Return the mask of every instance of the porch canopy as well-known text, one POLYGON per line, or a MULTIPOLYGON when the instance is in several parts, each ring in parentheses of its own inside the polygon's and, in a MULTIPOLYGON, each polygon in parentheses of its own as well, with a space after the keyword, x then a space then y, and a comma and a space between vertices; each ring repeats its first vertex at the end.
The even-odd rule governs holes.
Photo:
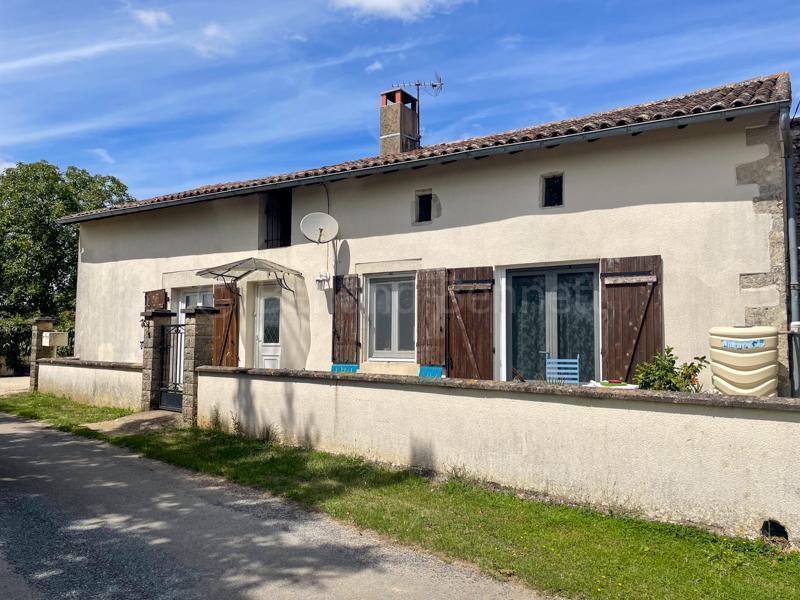
POLYGON ((252 257, 214 267, 204 269, 197 272, 196 275, 201 277, 215 279, 228 280, 232 282, 236 282, 254 272, 259 271, 274 274, 276 278, 280 281, 288 274, 302 277, 302 274, 298 271, 270 261, 253 257, 252 257))

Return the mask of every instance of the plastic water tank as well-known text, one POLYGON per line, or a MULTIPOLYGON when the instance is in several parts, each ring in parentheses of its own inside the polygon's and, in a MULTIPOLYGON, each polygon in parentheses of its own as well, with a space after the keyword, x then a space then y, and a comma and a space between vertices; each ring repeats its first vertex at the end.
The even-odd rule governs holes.
POLYGON ((715 327, 709 330, 710 356, 713 387, 722 394, 735 395, 773 396, 777 394, 778 379, 778 333, 776 327, 756 326, 754 327, 715 327))

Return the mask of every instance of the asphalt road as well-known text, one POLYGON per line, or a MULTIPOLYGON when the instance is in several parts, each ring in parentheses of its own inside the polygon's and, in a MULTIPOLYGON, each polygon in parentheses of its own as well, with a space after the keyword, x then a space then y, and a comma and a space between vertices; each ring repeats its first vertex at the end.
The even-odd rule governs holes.
POLYGON ((520 586, 487 579, 468 566, 454 564, 382 541, 377 537, 302 510, 281 499, 146 459, 106 444, 54 431, 35 423, 0 413, 0 598, 90 599, 277 598, 531 598, 535 595, 520 586))

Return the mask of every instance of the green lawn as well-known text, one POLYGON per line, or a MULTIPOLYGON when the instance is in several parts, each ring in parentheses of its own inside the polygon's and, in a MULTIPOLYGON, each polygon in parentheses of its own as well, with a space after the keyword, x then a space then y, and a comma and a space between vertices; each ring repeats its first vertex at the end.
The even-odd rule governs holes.
MULTIPOLYGON (((536 589, 570 597, 623 598, 800 598, 800 553, 784 553, 767 543, 723 538, 692 528, 603 514, 590 510, 527 500, 454 477, 440 484, 408 471, 390 469, 359 459, 264 442, 206 430, 192 429, 119 437, 108 440, 147 456, 270 491, 347 522, 376 531, 397 541, 477 564, 482 570, 496 577, 516 577, 536 589)), ((47 420, 73 432, 86 414, 93 420, 107 419, 111 413, 45 395, 0 398, 0 410, 47 420)))
POLYGON ((35 393, 23 393, 7 396, 0 396, 0 411, 6 412, 33 419, 44 420, 59 430, 91 435, 95 432, 79 426, 82 424, 109 420, 130 414, 131 411, 119 408, 99 407, 78 403, 59 397, 47 394, 35 393))

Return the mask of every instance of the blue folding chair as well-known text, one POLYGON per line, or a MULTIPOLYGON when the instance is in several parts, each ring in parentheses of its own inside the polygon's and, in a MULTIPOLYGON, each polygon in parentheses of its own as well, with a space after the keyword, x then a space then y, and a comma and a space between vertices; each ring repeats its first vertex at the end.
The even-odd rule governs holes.
POLYGON ((545 374, 547 383, 566 384, 579 384, 579 364, 580 358, 579 354, 575 359, 567 359, 551 358, 549 354, 545 358, 546 373, 545 374))
POLYGON ((332 364, 331 373, 356 373, 358 370, 358 364, 349 364, 336 363, 332 364))
POLYGON ((443 377, 443 366, 420 365, 419 377, 439 378, 443 377))

